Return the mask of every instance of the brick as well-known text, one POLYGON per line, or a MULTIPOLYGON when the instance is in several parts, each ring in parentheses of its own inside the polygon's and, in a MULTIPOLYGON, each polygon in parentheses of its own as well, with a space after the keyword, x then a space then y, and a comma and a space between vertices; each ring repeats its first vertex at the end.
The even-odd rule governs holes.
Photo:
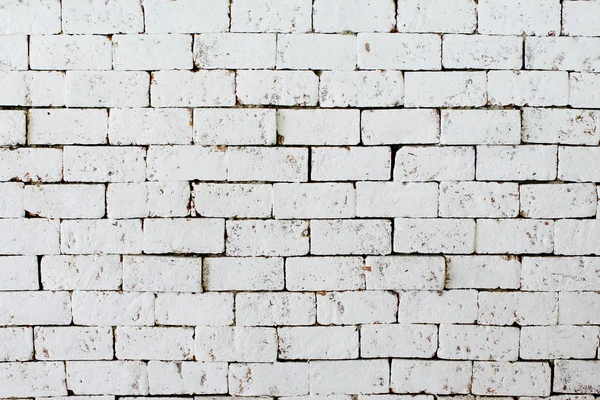
POLYGON ((571 73, 569 76, 569 105, 573 107, 595 108, 600 107, 600 96, 597 92, 600 87, 600 73, 571 73))
POLYGON ((316 0, 313 4, 313 27, 316 32, 332 33, 349 31, 356 32, 390 32, 395 25, 394 5, 392 2, 384 0, 377 0, 372 2, 366 3, 360 0, 316 0))
POLYGON ((277 131, 279 142, 286 145, 355 145, 359 143, 360 139, 360 110, 332 110, 318 109, 312 110, 290 109, 279 109, 277 112, 277 131))
POLYGON ((3 54, 0 55, 0 70, 24 70, 28 69, 28 48, 27 35, 20 34, 18 35, 4 35, 0 37, 0 45, 3 49, 3 54))
POLYGON ((143 245, 145 253, 220 253, 224 251, 224 244, 225 222, 221 219, 200 219, 186 218, 184 219, 148 219, 144 221, 143 245))
POLYGON ((234 0, 231 4, 231 32, 250 32, 261 33, 266 32, 299 33, 307 32, 311 30, 312 20, 312 2, 309 0, 292 0, 283 2, 270 0, 234 0))
POLYGON ((521 263, 516 257, 506 256, 450 256, 446 258, 446 266, 447 274, 445 287, 455 289, 467 289, 471 288, 482 289, 519 289, 521 282, 521 263))
POLYGON ((522 261, 521 290, 530 291, 559 291, 563 292, 578 291, 597 291, 600 287, 600 277, 596 272, 600 267, 600 259, 593 257, 523 257, 522 261))
MULTIPOLYGON (((284 287, 284 263, 282 258, 237 257, 228 257, 226 258, 205 258, 203 267, 204 279, 204 283, 206 290, 213 291, 237 291, 282 290, 284 287)), ((236 361, 245 361, 243 360, 233 360, 236 361)))
POLYGON ((5 256, 0 258, 0 274, 3 278, 0 282, 0 290, 5 291, 32 290, 39 290, 38 265, 38 259, 34 256, 5 256))
POLYGON ((600 220, 596 219, 592 220, 566 220, 556 220, 554 233, 555 237, 555 254, 568 255, 575 255, 600 254, 600 247, 598 244, 598 238, 600 235, 600 220))
POLYGON ((134 293, 102 291, 73 291, 73 322, 77 325, 104 326, 129 326, 154 325, 154 295, 151 293, 134 293))
POLYGON ((137 182, 145 180, 146 168, 145 157, 146 153, 145 149, 140 147, 84 147, 68 146, 64 148, 64 180, 68 182, 137 182))
POLYGON ((475 150, 471 147, 451 147, 403 146, 396 153, 395 167, 393 173, 395 181, 402 181, 406 182, 417 181, 439 181, 462 180, 473 180, 475 173, 475 150))
POLYGON ((144 34, 145 35, 126 34, 128 35, 115 35, 112 37, 113 51, 113 65, 115 70, 151 70, 188 69, 192 69, 193 65, 192 52, 192 39, 191 35, 144 34), (164 56, 168 53, 168 57, 164 56))
POLYGON ((148 378, 146 363, 139 361, 71 361, 66 363, 66 378, 67 386, 71 392, 82 395, 97 394, 130 395, 144 395, 148 394, 148 378))
POLYGON ((389 363, 385 360, 341 360, 337 361, 310 361, 310 388, 311 394, 332 394, 385 393, 389 391, 389 363))
POLYGON ((422 219, 396 218, 394 221, 394 252, 399 253, 437 253, 468 254, 475 252, 475 221, 471 219, 422 219))
POLYGON ((347 325, 377 323, 391 323, 396 322, 397 300, 396 294, 392 292, 382 291, 358 291, 354 292, 342 292, 318 293, 317 298, 317 322, 321 325, 347 325))
POLYGON ((228 30, 229 24, 229 15, 228 17, 229 3, 227 0, 179 0, 175 2, 168 0, 143 0, 145 19, 145 28, 147 33, 189 33, 212 32, 222 32, 228 30))
POLYGON ((286 285, 286 289, 290 291, 318 291, 341 290, 359 290, 365 288, 364 265, 364 260, 360 257, 295 257, 286 259, 285 273, 286 285))
POLYGON ((473 290, 450 290, 437 292, 425 291, 410 291, 402 293, 400 297, 398 316, 399 323, 474 323, 477 318, 477 311, 478 307, 477 298, 477 291, 473 290))
POLYGON ((123 291, 150 292, 202 292, 202 262, 201 258, 168 257, 169 256, 123 256, 123 291))
POLYGON ((55 256, 44 256, 41 261, 41 281, 44 290, 116 290, 120 289, 122 280, 122 267, 119 255, 77 255, 73 256, 63 255, 57 255, 55 256))
POLYGON ((240 293, 236 294, 236 324, 240 326, 268 326, 289 325, 293 326, 300 325, 314 325, 316 316, 316 308, 315 295, 311 293, 267 292, 261 292, 259 293, 240 293))
POLYGON ((445 68, 468 69, 521 69, 522 65, 523 51, 523 38, 512 36, 470 35, 447 34, 443 36, 442 49, 442 63, 445 68))
POLYGON ((88 35, 32 35, 30 38, 30 53, 29 62, 31 69, 38 70, 110 70, 112 66, 111 42, 106 36, 88 35))
POLYGON ((507 106, 511 105, 516 106, 564 106, 569 102, 568 75, 567 71, 490 71, 488 74, 488 95, 489 103, 493 105, 507 106))
POLYGON ((308 180, 308 163, 309 161, 307 148, 259 147, 236 147, 228 149, 228 180, 232 181, 303 182, 308 180))
POLYGON ((277 42, 277 69, 301 69, 324 70, 355 70, 357 63, 356 37, 352 35, 308 34, 293 34, 291 35, 278 35, 277 42))
POLYGON ((360 69, 388 69, 411 70, 437 70, 441 69, 441 39, 438 35, 383 33, 362 33, 358 35, 358 65, 360 69))
POLYGON ((0 395, 9 398, 15 396, 67 396, 67 391, 65 384, 65 373, 64 364, 60 362, 43 362, 29 363, 13 362, 0 364, 0 379, 3 383, 0 389, 0 395))
POLYGON ((518 362, 514 363, 502 362, 474 362, 473 367, 473 381, 472 390, 473 394, 486 395, 509 396, 515 395, 538 396, 546 396, 550 395, 551 389, 551 373, 550 366, 546 363, 534 363, 518 362))
POLYGON ((210 217, 232 217, 251 218, 270 217, 272 213, 272 186, 267 184, 238 184, 208 183, 193 184, 193 192, 195 209, 201 216, 210 217))
POLYGON ((34 354, 32 328, 28 327, 17 327, 13 328, 0 328, 0 360, 4 362, 9 361, 27 361, 32 359, 34 354))
POLYGON ((0 219, 0 254, 17 255, 28 255, 55 254, 59 253, 59 220, 35 219, 0 219))
POLYGON ((53 34, 60 33, 61 29, 61 2, 58 0, 26 0, 26 1, 14 3, 7 3, 0 12, 0 34, 7 35, 18 33, 27 34, 53 34))
POLYGON ((525 108, 522 115, 523 119, 523 141, 531 143, 553 143, 577 145, 598 145, 600 137, 600 114, 593 110, 558 109, 532 108, 525 108))
POLYGON ((488 325, 511 325, 516 324, 521 326, 528 325, 556 325, 557 321, 558 303, 558 295, 554 293, 503 292, 480 292, 478 301, 479 303, 479 315, 477 320, 479 324, 488 325))
POLYGON ((119 219, 153 217, 184 217, 190 214, 189 204, 190 202, 190 187, 188 182, 150 182, 128 183, 109 183, 106 195, 107 199, 107 213, 109 218, 119 219))
POLYGON ((150 75, 144 71, 67 71, 65 82, 65 106, 70 107, 145 107, 149 105, 149 89, 150 75))
POLYGON ((26 115, 24 111, 16 110, 4 110, 0 112, 0 145, 5 146, 25 145, 26 137, 27 124, 26 121, 26 115))
POLYGON ((64 220, 61 224, 61 252, 64 254, 133 254, 140 253, 142 249, 142 225, 140 220, 113 220, 103 219, 101 220, 64 220))
POLYGON ((189 110, 176 108, 168 109, 136 108, 112 108, 110 112, 108 131, 108 137, 112 145, 140 145, 163 144, 192 144, 192 115, 189 110))
POLYGON ((600 371, 600 361, 586 361, 574 360, 570 361, 564 360, 560 360, 555 363, 554 373, 553 390, 559 393, 596 393, 600 392, 600 386, 598 382, 595 378, 600 371))
POLYGON ((193 135, 195 144, 208 145, 271 145, 277 143, 276 111, 271 109, 238 109, 207 108, 203 109, 195 109, 193 114, 194 124, 193 135))
POLYGON ((553 221, 532 220, 522 220, 500 219, 490 220, 482 219, 477 221, 476 246, 477 253, 505 253, 512 254, 551 253, 554 248, 554 225, 553 221))
POLYGON ((215 147, 193 146, 151 146, 148 151, 147 162, 147 178, 151 181, 219 180, 225 180, 227 177, 227 162, 225 149, 215 147))
POLYGON ((519 354, 519 328, 513 327, 499 327, 464 325, 440 325, 438 357, 445 359, 459 359, 491 361, 517 361, 519 354))
POLYGON ((526 145, 518 146, 477 146, 476 175, 476 180, 493 181, 551 181, 556 178, 557 164, 557 146, 526 145))
POLYGON ((531 37, 525 41, 525 67, 529 69, 552 70, 587 71, 594 72, 600 72, 600 63, 595 55, 595 59, 587 55, 581 53, 598 47, 600 44, 600 38, 566 37, 541 37, 537 38, 531 37))
POLYGON ((344 327, 326 327, 316 326, 314 327, 285 327, 277 329, 279 348, 279 358, 284 359, 307 359, 311 360, 318 359, 353 359, 358 358, 359 346, 359 334, 357 328, 352 326, 344 327))
POLYGON ((361 136, 363 144, 368 145, 393 144, 415 144, 438 143, 440 138, 440 118, 437 110, 429 109, 395 109, 393 110, 364 110, 361 114, 361 136))
POLYGON ((71 299, 68 292, 26 291, 22 292, 4 292, 0 293, 0 324, 8 326, 19 325, 68 325, 71 321, 71 299))
POLYGON ((104 185, 87 185, 74 184, 70 185, 29 185, 25 187, 24 194, 24 207, 26 212, 37 217, 69 219, 76 218, 102 218, 105 214, 105 189, 104 185))
POLYGON ((237 327, 196 327, 195 334, 195 353, 196 359, 200 361, 233 362, 276 362, 278 341, 275 328, 247 327, 235 326, 237 327))
POLYGON ((437 327, 433 325, 391 324, 376 324, 374 325, 365 325, 361 326, 361 357, 366 358, 392 357, 397 358, 432 358, 436 352, 437 346, 437 327))
POLYGON ((253 71, 241 70, 236 73, 236 90, 237 98, 240 104, 249 105, 306 106, 315 106, 318 100, 319 78, 313 71, 281 71, 257 70, 253 71))
POLYGON ((485 144, 520 144, 521 140, 521 118, 520 111, 516 110, 443 110, 441 114, 441 143, 454 145, 485 144))
POLYGON ((595 185, 591 184, 541 184, 537 185, 520 185, 521 216, 532 218, 560 218, 587 217, 596 215, 597 201, 597 195, 595 185))
POLYGON ((309 391, 309 364, 298 362, 287 362, 285 363, 275 363, 263 364, 259 363, 245 364, 230 364, 229 371, 229 393, 235 396, 259 396, 263 395, 280 396, 285 396, 306 395, 309 391))
POLYGON ((517 183, 477 182, 440 182, 439 211, 440 217, 481 217, 485 218, 494 217, 516 217, 519 213, 519 187, 517 183))
POLYGON ((517 35, 552 36, 560 34, 561 18, 561 3, 557 0, 533 0, 529 1, 519 0, 483 0, 478 5, 478 33, 486 34, 505 35, 517 35))
POLYGON ((486 76, 485 72, 443 71, 445 72, 407 72, 405 75, 406 84, 405 91, 405 107, 472 107, 483 106, 487 103, 486 86, 486 76))
POLYGON ((273 185, 273 214, 276 219, 307 218, 351 218, 356 215, 355 208, 355 190, 351 183, 278 183, 273 185))
POLYGON ((444 286, 445 269, 443 257, 433 256, 372 256, 366 258, 365 274, 366 280, 366 288, 370 290, 442 290, 444 286))
POLYGON ((597 353, 598 338, 600 331, 598 327, 584 326, 569 326, 562 325, 558 326, 534 327, 523 327, 521 330, 521 337, 520 341, 521 345, 520 356, 523 359, 551 359, 574 358, 595 358, 597 353))
POLYGON ((561 292, 560 294, 558 308, 558 322, 562 325, 576 325, 597 324, 597 321, 600 321, 600 314, 598 311, 598 305, 600 301, 600 295, 596 292, 561 292))
POLYGON ((108 135, 108 115, 106 110, 78 109, 30 109, 28 113, 27 133, 27 139, 29 144, 53 145, 60 144, 82 144, 86 145, 106 144, 108 135))
POLYGON ((233 106, 235 102, 235 74, 231 71, 224 70, 214 71, 201 70, 199 71, 158 71, 152 73, 150 93, 152 107, 196 107, 219 106, 233 106))
POLYGON ((26 148, 8 149, 4 148, 0 150, 0 181, 21 181, 30 183, 33 182, 57 182, 62 180, 63 169, 62 162, 62 153, 61 149, 51 148, 26 148))
POLYGON ((600 176, 594 164, 598 163, 598 158, 599 151, 595 148, 559 146, 558 163, 558 178, 564 181, 583 182, 595 182, 600 181, 600 176))
POLYGON ((34 330, 34 338, 36 351, 35 356, 37 360, 109 360, 113 358, 113 329, 110 327, 36 327, 34 330))
POLYGON ((382 182, 356 182, 356 214, 360 217, 436 217, 438 213, 438 185, 435 183, 424 183, 382 182))
POLYGON ((321 75, 319 89, 319 105, 324 108, 335 107, 396 107, 404 103, 404 80, 400 71, 382 70, 384 71, 324 71, 321 75))
POLYGON ((393 359, 391 365, 391 388, 394 393, 411 393, 424 392, 438 394, 451 394, 470 393, 472 369, 472 363, 467 361, 415 360, 405 360, 393 359))
POLYGON ((62 6, 63 28, 66 33, 85 34, 139 33, 144 30, 143 10, 140 2, 133 0, 127 0, 117 3, 109 2, 107 3, 101 0, 87 0, 83 1, 73 0, 65 0, 62 6))
POLYGON ((61 106, 65 105, 65 77, 63 73, 58 71, 0 71, 0 84, 3 88, 3 92, 0 95, 0 105, 5 106, 61 106))
POLYGON ((321 181, 332 180, 352 181, 367 180, 387 180, 390 178, 391 166, 391 149, 388 147, 357 147, 334 148, 320 147, 312 148, 312 157, 311 180, 321 181), (352 169, 347 167, 352 165, 352 169))
POLYGON ((194 36, 194 64, 202 69, 271 69, 275 67, 276 51, 276 35, 272 34, 221 33, 206 33, 194 36))
POLYGON ((162 325, 219 326, 231 325, 234 320, 234 297, 232 293, 205 293, 201 294, 185 293, 158 293, 156 299, 156 322, 162 325))
POLYGON ((354 254, 361 255, 365 254, 374 255, 382 255, 391 253, 391 223, 387 220, 313 220, 311 223, 311 254, 322 255, 354 254))
POLYGON ((600 5, 590 2, 564 1, 562 4, 562 34, 570 36, 600 36, 600 30, 598 30, 598 13, 600 10, 600 5))
POLYGON ((442 0, 425 1, 419 0, 399 0, 397 7, 398 32, 415 32, 420 33, 424 32, 445 33, 474 33, 477 24, 476 5, 476 1, 472 0, 454 0, 450 1, 442 0))
POLYGON ((181 362, 170 362, 150 361, 148 364, 148 375, 150 394, 186 394, 190 393, 199 394, 211 394, 226 393, 227 389, 227 363, 181 362))
POLYGON ((193 358, 193 336, 194 332, 193 328, 163 327, 117 327, 115 334, 115 346, 116 358, 120 359, 145 360, 189 360, 193 358))
POLYGON ((0 184, 0 217, 5 218, 20 218, 25 216, 24 208, 24 184, 19 182, 5 182, 0 184))
POLYGON ((304 255, 308 253, 309 249, 308 226, 308 221, 297 220, 291 221, 265 220, 247 220, 243 221, 227 220, 227 227, 226 254, 232 256, 285 256, 304 255))

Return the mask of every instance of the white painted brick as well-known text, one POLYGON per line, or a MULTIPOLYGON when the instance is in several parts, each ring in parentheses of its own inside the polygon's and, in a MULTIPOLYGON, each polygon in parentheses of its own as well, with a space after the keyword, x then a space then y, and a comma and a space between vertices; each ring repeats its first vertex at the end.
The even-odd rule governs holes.
POLYGON ((362 142, 366 145, 395 144, 415 144, 438 143, 440 139, 440 118, 438 110, 428 109, 395 109, 393 110, 364 110, 361 114, 361 132, 362 142))
POLYGON ((360 110, 340 110, 318 109, 311 110, 291 109, 279 109, 277 112, 277 132, 281 144, 290 145, 357 145, 360 140, 360 110))
POLYGON ((442 253, 465 254, 473 253, 475 250, 475 221, 471 219, 420 219, 396 218, 394 221, 394 252, 405 253, 442 253))
POLYGON ((230 256, 285 256, 304 255, 308 253, 309 249, 309 243, 308 232, 309 226, 308 221, 298 220, 290 221, 268 220, 228 220, 226 224, 227 235, 226 246, 226 254, 230 256))
POLYGON ((474 288, 481 289, 518 289, 521 285, 520 281, 521 273, 521 264, 516 257, 506 256, 451 256, 446 258, 446 266, 447 272, 445 288, 462 289, 474 288))
POLYGON ((138 182, 145 180, 146 170, 146 165, 145 160, 146 152, 144 148, 138 147, 90 147, 68 146, 64 148, 64 180, 68 182, 138 182))
POLYGON ((554 246, 554 221, 533 220, 491 219, 481 219, 477 221, 476 240, 476 251, 479 253, 506 253, 511 254, 552 253, 554 246))
POLYGON ((265 292, 258 293, 240 293, 236 294, 236 324, 240 326, 267 326, 290 325, 314 325, 316 316, 316 305, 314 293, 265 292))
POLYGON ((441 144, 519 144, 521 140, 521 118, 520 111, 516 110, 443 110, 441 114, 441 144))
POLYGON ((194 124, 194 143, 204 145, 269 145, 277 143, 276 111, 271 109, 237 109, 205 108, 203 109, 195 109, 193 114, 194 124))
POLYGON ((389 391, 389 364, 387 360, 342 360, 338 361, 310 361, 310 388, 311 394, 334 394, 385 393, 389 391))
POLYGON ((160 71, 152 73, 151 86, 151 103, 153 107, 195 107, 218 106, 233 106, 235 102, 235 72, 225 70, 213 71, 199 70, 201 71, 160 71))
POLYGON ((190 393, 199 394, 211 394, 226 393, 227 389, 227 363, 181 362, 170 362, 150 361, 148 364, 148 378, 150 385, 150 394, 186 394, 190 393))
MULTIPOLYGON (((236 257, 229 257, 225 258, 205 258, 203 267, 204 269, 204 284, 207 290, 212 291, 247 291, 270 290, 282 290, 284 287, 284 263, 282 258, 236 257)), ((245 361, 243 360, 233 360, 236 361, 245 361)))
POLYGON ((521 145, 519 146, 477 146, 477 152, 476 179, 488 181, 526 181, 530 180, 539 181, 550 181, 556 179, 557 169, 557 146, 521 145))
POLYGON ((117 327, 115 334, 115 350, 117 359, 172 360, 188 360, 193 358, 193 339, 194 329, 190 327, 186 328, 170 327, 117 327))
POLYGON ((266 32, 301 33, 310 31, 312 23, 312 4, 311 0, 290 0, 286 1, 262 0, 234 0, 231 4, 231 32, 254 32, 261 33, 266 32))
POLYGON ((4 291, 27 290, 38 290, 39 286, 38 269, 38 261, 36 256, 6 256, 4 257, 0 257, 0 274, 3 278, 0 282, 0 290, 4 291))
POLYGON ((353 359, 358 358, 359 348, 359 335, 357 327, 350 326, 346 327, 324 327, 316 326, 314 327, 288 327, 278 328, 279 357, 282 359, 353 359))
POLYGON ((520 69, 522 65, 523 51, 523 41, 521 37, 509 36, 465 35, 457 35, 449 34, 443 36, 442 49, 442 63, 445 68, 470 69, 520 69))
POLYGON ((596 108, 600 107, 600 96, 598 93, 600 86, 600 73, 571 73, 569 76, 569 105, 575 107, 596 108))
POLYGON ((572 36, 600 36, 600 31, 598 27, 598 17, 600 10, 600 5, 594 2, 564 1, 562 4, 562 34, 572 36))
POLYGON ((69 107, 145 107, 149 105, 149 89, 150 75, 144 71, 67 71, 65 82, 65 104, 69 107))
POLYGON ((291 35, 278 35, 277 42, 277 69, 302 69, 325 70, 355 70, 357 63, 356 36, 352 35, 310 34, 293 34, 291 35))
POLYGON ((404 103, 404 81, 401 71, 382 70, 384 71, 326 71, 321 74, 319 89, 319 102, 321 107, 396 107, 404 103))
POLYGON ((519 328, 515 327, 499 327, 467 325, 449 325, 441 324, 439 334, 439 349, 437 354, 439 358, 448 359, 459 359, 493 361, 517 361, 519 354, 519 328))
POLYGON ((87 34, 137 33, 144 30, 143 10, 139 1, 133 0, 124 0, 117 2, 105 2, 102 0, 65 0, 62 4, 62 10, 63 28, 66 33, 87 34))
POLYGON ((558 301, 558 295, 554 293, 505 292, 480 292, 478 301, 479 305, 479 310, 478 323, 485 325, 512 325, 516 323, 518 325, 554 325, 557 323, 558 301))
POLYGON ((600 174, 596 166, 599 161, 600 150, 595 147, 591 148, 581 147, 561 146, 559 149, 558 170, 559 168, 558 178, 565 181, 584 182, 596 182, 600 181, 600 174))
POLYGON ((191 144, 192 140, 192 115, 190 111, 185 109, 163 109, 141 108, 117 108, 110 110, 110 115, 108 129, 108 136, 111 144, 116 145, 137 145, 160 144, 191 144))
POLYGON ((222 326, 231 325, 234 320, 234 297, 232 293, 205 293, 201 294, 183 293, 158 293, 156 299, 156 323, 163 325, 179 325, 222 326))
POLYGON ((210 217, 232 217, 251 218, 270 217, 272 206, 272 186, 267 184, 238 184, 206 183, 193 184, 193 192, 195 209, 201 216, 210 217))
POLYGON ((13 328, 0 328, 0 360, 4 362, 7 361, 27 361, 32 359, 34 353, 32 328, 28 327, 17 327, 13 328))
POLYGON ((273 196, 274 200, 273 209, 273 214, 276 219, 325 218, 351 218, 356 216, 355 208, 355 191, 353 185, 349 183, 280 183, 273 186, 273 196))
POLYGON ((478 33, 486 34, 507 35, 517 35, 552 36, 560 34, 561 18, 561 5, 559 0, 483 0, 478 5, 478 33))
POLYGON ((227 177, 227 167, 226 148, 195 146, 151 146, 148 151, 147 162, 147 179, 153 181, 176 181, 195 180, 199 179, 204 180, 225 180, 227 177))
POLYGON ((286 289, 290 291, 318 291, 341 290, 359 290, 365 288, 365 274, 364 262, 361 257, 295 257, 286 259, 285 273, 286 283, 286 289))
POLYGON ((600 38, 562 37, 531 37, 526 39, 525 46, 525 67, 529 69, 581 71, 600 72, 600 52, 596 50, 596 54, 590 53, 591 49, 597 49, 600 44, 600 38))
POLYGON ((274 363, 230 364, 229 369, 229 393, 235 396, 259 396, 263 395, 276 396, 285 396, 306 395, 309 391, 309 364, 300 362, 288 362, 284 363, 274 363))
POLYGON ((147 33, 189 33, 212 32, 222 32, 228 30, 229 24, 229 1, 225 0, 180 0, 176 1, 166 0, 143 0, 145 19, 145 27, 147 33))
POLYGON ((521 348, 520 355, 522 359, 551 359, 574 358, 596 358, 600 329, 596 326, 566 326, 533 327, 523 327, 521 330, 521 348))
POLYGON ((143 242, 144 252, 148 254, 151 253, 221 253, 224 249, 224 244, 225 222, 221 219, 206 219, 182 218, 180 219, 146 219, 144 223, 143 242))
POLYGON ((55 254, 59 253, 59 220, 35 219, 0 219, 0 254, 6 254, 10 255, 19 254, 30 255, 51 254, 55 254))
POLYGON ((0 324, 9 326, 16 325, 68 325, 71 321, 71 300, 69 292, 27 291, 22 292, 0 292, 0 324))
POLYGON ((437 346, 437 327, 433 325, 389 324, 377 324, 373 325, 361 325, 361 357, 366 358, 388 357, 407 358, 432 358, 436 352, 437 346))
POLYGON ((0 218, 20 218, 24 216, 24 184, 20 182, 4 182, 0 184, 0 218))
POLYGON ((352 395, 342 394, 317 395, 311 395, 292 396, 288 397, 281 397, 282 400, 350 400, 354 397, 352 395))
POLYGON ((61 252, 64 254, 136 254, 141 252, 142 248, 142 224, 140 220, 120 220, 98 219, 96 220, 63 220, 61 223, 61 252))
POLYGON ((151 293, 134 293, 102 291, 73 291, 73 322, 77 325, 106 326, 118 326, 122 325, 127 326, 154 325, 154 295, 151 293))
POLYGON ((41 261, 41 280, 44 290, 117 290, 121 288, 122 274, 122 267, 119 255, 107 255, 103 256, 83 255, 72 256, 62 255, 44 256, 41 261))
POLYGON ((201 258, 192 258, 160 256, 123 256, 123 291, 152 292, 202 292, 202 262, 201 258))
POLYGON ((476 182, 458 182, 440 182, 439 213, 440 217, 481 217, 485 218, 492 217, 516 217, 519 213, 519 187, 517 183, 476 182))
POLYGON ((66 380, 68 389, 75 394, 81 395, 98 394, 131 395, 144 395, 148 394, 148 380, 147 367, 146 363, 139 361, 71 361, 66 363, 66 380))
POLYGON ((389 69, 412 70, 437 70, 441 69, 441 39, 438 35, 383 33, 362 33, 358 35, 358 66, 362 69, 389 69))
POLYGON ((569 104, 569 77, 567 71, 490 71, 488 74, 488 96, 490 104, 504 106, 512 105, 517 106, 563 106, 569 104))
POLYGON ((0 95, 0 105, 11 106, 61 106, 65 105, 65 76, 63 72, 55 71, 0 71, 0 85, 4 89, 0 95))
POLYGON ((277 354, 278 339, 275 328, 247 327, 237 327, 196 327, 195 334, 195 353, 196 359, 200 361, 253 362, 276 362, 277 354))
MULTIPOLYGON (((564 393, 595 393, 600 391, 600 386, 596 378, 597 374, 600 373, 600 361, 581 361, 577 360, 569 361, 561 361, 555 362, 553 388, 555 392, 564 393)), ((585 396, 574 396, 570 395, 571 398, 581 398, 585 396)))
POLYGON ((600 259, 593 257, 523 257, 522 264, 521 289, 529 291, 559 291, 563 292, 574 291, 597 291, 600 287, 600 259))
POLYGON ((405 107, 473 107, 482 106, 487 103, 486 88, 486 76, 485 72, 443 71, 445 72, 407 72, 405 75, 406 84, 405 91, 405 107))
POLYGON ((391 365, 391 388, 394 393, 413 393, 424 392, 438 394, 451 394, 470 393, 472 370, 472 363, 467 361, 415 360, 405 360, 393 359, 391 365))
POLYGON ((28 113, 27 136, 27 140, 29 144, 53 145, 60 144, 106 144, 108 135, 108 115, 106 110, 78 109, 30 109, 28 113))
POLYGON ((484 395, 510 396, 515 395, 538 396, 546 396, 550 395, 551 389, 551 371, 548 363, 534 363, 518 362, 514 363, 504 362, 474 362, 473 367, 473 379, 472 392, 476 394, 484 395))
POLYGON ((29 182, 57 182, 62 180, 62 173, 63 169, 62 162, 62 153, 61 149, 51 148, 26 148, 10 149, 2 148, 0 151, 0 181, 7 181, 11 180, 29 182))
POLYGON ((24 111, 16 110, 2 110, 0 113, 0 145, 5 146, 25 145, 26 137, 26 115, 24 111))
POLYGON ((365 277, 366 275, 366 288, 370 290, 441 290, 444 286, 445 267, 443 257, 435 256, 372 256, 366 258, 365 277))
POLYGON ((159 70, 180 69, 192 69, 193 65, 192 52, 192 39, 191 35, 144 34, 145 35, 115 35, 112 37, 113 51, 113 65, 115 70, 159 70))
POLYGON ((398 320, 403 323, 474 323, 477 318, 478 307, 477 296, 477 291, 473 290, 451 290, 438 292, 428 291, 411 291, 403 292, 400 296, 398 315, 398 320))
POLYGON ((392 182, 356 182, 356 214, 360 217, 436 217, 438 213, 438 187, 437 183, 414 183, 392 182))
POLYGON ((332 148, 322 147, 312 148, 312 157, 311 180, 321 181, 334 180, 350 181, 369 180, 389 180, 391 171, 391 149, 388 147, 372 147, 355 146, 341 148, 343 147, 332 148))
POLYGON ((61 32, 61 2, 58 0, 28 0, 20 2, 6 2, 0 12, 0 34, 4 35, 9 34, 21 33, 28 34, 55 34, 61 32))
POLYGON ((600 236, 600 219, 588 220, 571 220, 565 219, 556 221, 554 234, 555 236, 555 254, 572 255, 583 255, 592 254, 596 255, 600 254, 600 246, 598 240, 600 236))
POLYGON ((559 311, 558 320, 559 324, 576 325, 597 324, 600 319, 600 314, 598 311, 598 304, 600 304, 600 295, 596 292, 561 292, 559 299, 559 311))
POLYGON ((308 164, 309 160, 307 148, 261 147, 236 147, 228 149, 228 181, 255 181, 294 182, 303 182, 308 180, 308 164))
POLYGON ((533 143, 554 143, 578 145, 598 145, 600 134, 600 114, 595 110, 553 109, 539 108, 525 108, 523 111, 523 141, 533 143))
POLYGON ((320 32, 329 33, 351 31, 356 32, 388 32, 392 30, 395 25, 395 8, 393 2, 382 0, 378 0, 367 2, 360 0, 317 0, 313 2, 313 27, 316 32, 320 32))
POLYGON ((26 185, 24 192, 24 207, 26 212, 37 217, 69 219, 74 218, 102 218, 105 214, 105 189, 104 185, 82 185, 74 184, 72 185, 26 185))
POLYGON ((407 146, 403 146, 396 153, 394 176, 394 181, 436 181, 459 180, 473 180, 475 173, 475 152, 473 147, 427 147, 419 146, 415 147, 407 146))
MULTIPOLYGON (((2 35, 0 38, 0 46, 3 50, 3 52, 0 56, 0 70, 24 70, 28 69, 28 57, 29 57, 27 37, 26 35, 2 35)), ((0 32, 2 29, 0 25, 0 32)))
POLYGON ((398 31, 403 32, 424 32, 447 33, 472 33, 475 31, 477 18, 476 11, 476 1, 470 0, 399 0, 397 6, 398 31))
POLYGON ((117 219, 126 218, 163 217, 188 216, 190 213, 189 207, 190 195, 190 188, 188 182, 176 182, 112 183, 108 185, 107 194, 107 209, 108 217, 117 219))
POLYGON ((276 35, 272 34, 219 33, 207 33, 194 36, 194 61, 195 65, 202 69, 271 69, 275 67, 276 53, 276 35))
POLYGON ((34 338, 36 351, 35 356, 37 360, 109 360, 113 358, 113 329, 110 327, 36 327, 34 330, 34 338))
POLYGON ((26 363, 14 362, 0 364, 0 380, 3 384, 0 388, 0 395, 9 398, 15 396, 67 396, 67 389, 65 385, 65 371, 63 362, 44 362, 26 363))
POLYGON ((313 71, 279 71, 259 70, 253 71, 241 70, 236 73, 236 92, 239 103, 246 105, 267 105, 290 106, 315 106, 318 100, 319 82, 319 78, 313 71))
POLYGON ((354 254, 361 255, 366 254, 379 255, 388 254, 392 251, 391 234, 391 222, 387 220, 311 220, 311 254, 322 255, 354 254))
POLYGON ((328 293, 320 292, 317 295, 317 322, 321 325, 345 325, 378 323, 391 323, 396 322, 397 300, 396 294, 392 292, 382 291, 357 291, 355 292, 332 292, 328 293))
POLYGON ((111 42, 106 36, 88 35, 32 35, 30 38, 30 53, 29 62, 31 69, 38 70, 110 70, 112 66, 111 42))
POLYGON ((560 218, 587 217, 596 215, 597 201, 597 196, 595 184, 578 184, 554 184, 520 185, 521 216, 532 218, 560 218))

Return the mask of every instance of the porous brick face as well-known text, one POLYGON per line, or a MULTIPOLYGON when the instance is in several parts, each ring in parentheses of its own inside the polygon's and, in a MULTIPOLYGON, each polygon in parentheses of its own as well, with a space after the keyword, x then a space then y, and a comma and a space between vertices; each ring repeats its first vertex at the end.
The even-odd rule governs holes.
POLYGON ((600 391, 600 0, 0 0, 0 400, 228 399, 234 396, 265 400, 499 400, 594 400, 600 391))

